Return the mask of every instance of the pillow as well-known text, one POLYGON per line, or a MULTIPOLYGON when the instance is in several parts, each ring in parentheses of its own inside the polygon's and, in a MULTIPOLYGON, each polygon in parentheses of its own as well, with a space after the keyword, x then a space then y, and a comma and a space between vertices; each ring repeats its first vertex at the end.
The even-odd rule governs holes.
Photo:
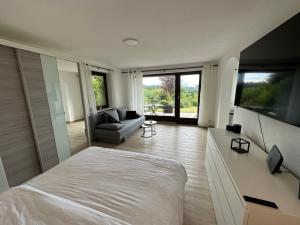
POLYGON ((137 111, 126 111, 126 119, 135 119, 140 117, 140 115, 135 112, 137 111))
POLYGON ((112 123, 119 123, 119 116, 116 110, 114 108, 113 110, 105 111, 104 112, 104 113, 107 117, 107 121, 105 122, 112 123))
POLYGON ((100 129, 113 130, 117 130, 121 129, 124 125, 125 124, 117 123, 104 123, 100 124, 95 128, 100 129))
POLYGON ((126 118, 126 108, 122 107, 124 108, 119 108, 118 107, 117 112, 119 116, 120 121, 127 119, 126 118))

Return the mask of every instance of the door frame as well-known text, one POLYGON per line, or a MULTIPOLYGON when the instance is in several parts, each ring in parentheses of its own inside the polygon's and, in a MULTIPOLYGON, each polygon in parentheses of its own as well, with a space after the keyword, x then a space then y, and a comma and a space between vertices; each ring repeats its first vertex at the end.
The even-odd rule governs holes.
POLYGON ((181 72, 169 73, 157 74, 145 75, 142 77, 153 77, 168 76, 172 75, 175 76, 175 104, 174 109, 175 111, 174 116, 167 116, 149 115, 145 115, 146 120, 154 120, 161 121, 174 122, 184 124, 197 124, 198 119, 199 115, 199 104, 200 100, 201 84, 201 78, 202 74, 201 71, 197 70, 198 71, 181 72), (180 118, 180 79, 181 75, 191 75, 194 74, 199 74, 199 82, 198 99, 197 118, 180 118))

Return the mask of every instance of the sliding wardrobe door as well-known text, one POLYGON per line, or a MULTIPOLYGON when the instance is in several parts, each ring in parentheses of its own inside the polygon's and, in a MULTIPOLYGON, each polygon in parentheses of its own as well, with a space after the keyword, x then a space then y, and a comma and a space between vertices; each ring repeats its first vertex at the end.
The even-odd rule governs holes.
POLYGON ((60 162, 70 157, 70 152, 69 139, 67 131, 67 128, 65 120, 65 115, 62 98, 58 71, 57 62, 56 58, 48 56, 40 55, 41 59, 46 88, 47 92, 48 101, 50 109, 52 124, 55 138, 56 146, 58 157, 60 162))
POLYGON ((0 154, 6 174, 9 186, 15 186, 20 184, 41 173, 41 169, 38 154, 37 154, 35 142, 25 97, 22 82, 19 71, 15 49, 0 45, 0 154))
POLYGON ((42 171, 45 171, 58 164, 58 157, 55 142, 49 108, 45 84, 44 80, 42 64, 41 63, 40 54, 18 49, 16 51, 19 64, 20 72, 21 76, 24 81, 24 84, 28 98, 29 109, 32 116, 33 122, 33 130, 35 135, 36 141, 37 151, 39 155, 41 164, 42 171))
POLYGON ((3 165, 1 157, 0 158, 0 193, 9 189, 9 187, 5 171, 3 165))

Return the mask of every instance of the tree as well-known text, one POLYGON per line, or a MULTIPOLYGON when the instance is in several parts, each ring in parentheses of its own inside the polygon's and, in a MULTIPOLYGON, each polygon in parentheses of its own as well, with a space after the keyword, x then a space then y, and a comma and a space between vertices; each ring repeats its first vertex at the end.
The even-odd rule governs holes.
POLYGON ((160 88, 165 92, 170 95, 170 97, 174 96, 175 90, 175 76, 160 76, 159 79, 161 81, 161 85, 160 88))
POLYGON ((165 95, 167 95, 163 98, 164 100, 164 102, 161 102, 165 105, 170 105, 174 104, 173 101, 175 93, 175 76, 160 76, 159 79, 161 82, 160 88, 165 95))

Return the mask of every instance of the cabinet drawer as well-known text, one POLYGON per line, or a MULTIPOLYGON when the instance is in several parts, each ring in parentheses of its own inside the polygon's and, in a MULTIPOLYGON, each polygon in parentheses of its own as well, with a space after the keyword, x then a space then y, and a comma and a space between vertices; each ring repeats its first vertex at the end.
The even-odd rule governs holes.
POLYGON ((208 131, 207 138, 207 144, 209 147, 210 148, 216 147, 215 146, 215 144, 212 138, 210 133, 208 131))
POLYGON ((210 156, 210 153, 207 153, 206 156, 206 168, 209 185, 212 199, 214 210, 215 215, 216 219, 218 225, 226 225, 224 219, 223 214, 218 196, 216 188, 214 181, 212 177, 212 163, 213 163, 210 156))
POLYGON ((245 208, 244 204, 241 199, 240 196, 235 187, 233 181, 228 173, 227 169, 224 164, 222 160, 219 152, 215 146, 212 147, 208 146, 211 151, 212 156, 213 160, 215 163, 216 169, 218 173, 221 180, 222 185, 224 189, 225 194, 228 200, 231 211, 235 221, 237 225, 244 225, 245 208))
POLYGON ((214 182, 216 189, 217 195, 219 200, 223 215, 224 219, 226 225, 234 225, 236 224, 233 217, 232 213, 230 209, 228 201, 224 191, 223 186, 220 179, 219 175, 216 168, 214 160, 211 154, 211 151, 208 152, 208 157, 210 157, 211 161, 210 166, 211 164, 211 170, 212 178, 214 182))

